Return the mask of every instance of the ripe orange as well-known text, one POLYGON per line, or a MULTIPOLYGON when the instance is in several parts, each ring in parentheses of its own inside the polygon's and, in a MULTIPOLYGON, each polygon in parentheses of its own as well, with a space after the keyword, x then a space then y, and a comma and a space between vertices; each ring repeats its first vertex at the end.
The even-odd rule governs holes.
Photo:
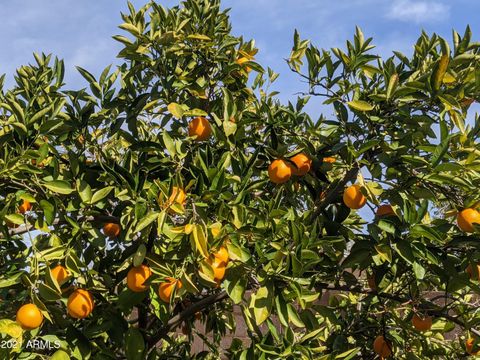
POLYGON ((66 281, 67 281, 69 277, 68 270, 64 267, 62 265, 58 265, 52 269, 51 270, 52 277, 57 281, 59 285, 61 285, 66 281))
POLYGON ((210 136, 212 132, 211 126, 207 119, 203 117, 196 117, 189 123, 188 128, 188 132, 190 137, 196 136, 195 141, 202 141, 207 140, 210 136))
POLYGON ((159 285, 158 293, 161 300, 167 303, 169 303, 172 292, 175 286, 176 286, 177 290, 182 288, 182 282, 179 280, 175 279, 171 277, 167 277, 169 278, 166 278, 167 282, 164 282, 159 285))
POLYGON ((474 338, 468 338, 465 342, 465 344, 466 352, 471 355, 476 355, 480 354, 480 350, 474 352, 473 349, 476 342, 474 338))
POLYGON ((16 317, 16 321, 20 324, 22 328, 26 330, 30 330, 38 328, 42 324, 43 320, 43 315, 38 307, 34 304, 26 304, 20 307, 17 312, 16 317))
POLYGON ((295 165, 296 166, 292 167, 293 174, 299 176, 303 176, 310 171, 312 163, 312 161, 307 155, 303 153, 299 153, 290 159, 295 165))
POLYGON ((328 163, 332 164, 336 162, 336 158, 334 157, 324 157, 323 160, 324 163, 328 163))
POLYGON ((471 264, 469 264, 466 269, 466 271, 469 275, 470 279, 473 280, 477 281, 480 280, 480 264, 477 264, 477 274, 474 273, 474 269, 472 268, 471 264))
POLYGON ((269 165, 268 170, 268 174, 271 181, 276 184, 281 184, 287 182, 291 177, 293 169, 292 165, 286 161, 281 159, 276 159, 269 165))
POLYGON ((103 231, 105 235, 111 238, 118 237, 120 233, 121 229, 120 225, 115 223, 106 223, 103 227, 103 231))
POLYGON ((226 269, 226 263, 224 262, 218 261, 217 257, 211 256, 205 261, 212 267, 214 274, 214 279, 217 283, 218 284, 222 281, 225 275, 226 269))
POLYGON ((29 201, 25 200, 23 200, 22 204, 18 207, 18 211, 20 214, 24 214, 32 209, 32 205, 29 201))
POLYGON ((466 208, 458 213, 457 216, 457 222, 458 226, 462 231, 470 233, 474 232, 474 231, 473 223, 480 224, 480 214, 476 209, 470 208, 466 208))
POLYGON ((431 329, 432 323, 432 317, 428 316, 422 317, 417 314, 414 314, 411 321, 414 328, 420 331, 428 331, 431 329))
POLYGON ((363 207, 366 203, 367 199, 366 198, 360 190, 360 185, 356 184, 349 186, 345 191, 343 195, 343 200, 346 206, 350 208, 351 209, 359 209, 363 207))
POLYGON ((131 268, 127 274, 127 286, 131 291, 136 292, 142 292, 148 289, 148 285, 144 285, 144 282, 151 276, 152 272, 150 268, 146 265, 142 265, 135 267, 131 268))
POLYGON ((385 204, 379 206, 376 212, 376 216, 378 217, 389 216, 394 216, 395 214, 391 205, 389 204, 385 204))
POLYGON ((391 343, 387 340, 382 335, 378 335, 375 339, 373 344, 373 348, 374 352, 381 356, 381 357, 386 358, 392 355, 392 347, 391 343))
POLYGON ((229 259, 229 253, 226 247, 225 246, 221 246, 218 250, 217 252, 213 253, 216 262, 224 263, 225 267, 228 263, 229 259))
POLYGON ((67 308, 68 314, 72 317, 77 319, 81 319, 85 318, 93 311, 94 305, 94 301, 93 297, 89 291, 82 289, 76 289, 69 297, 67 303, 67 308))

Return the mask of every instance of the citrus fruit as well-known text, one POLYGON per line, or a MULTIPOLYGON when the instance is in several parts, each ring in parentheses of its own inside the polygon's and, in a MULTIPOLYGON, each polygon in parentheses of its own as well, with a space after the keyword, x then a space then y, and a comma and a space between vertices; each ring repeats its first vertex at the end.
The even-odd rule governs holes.
POLYGON ((343 195, 343 200, 346 206, 350 208, 351 209, 359 209, 363 207, 366 203, 367 199, 366 198, 363 194, 360 189, 360 185, 356 184, 349 186, 345 191, 343 195))
POLYGON ((68 314, 72 317, 77 319, 81 319, 85 318, 93 311, 94 305, 94 301, 93 297, 89 291, 82 289, 76 289, 69 297, 67 303, 67 308, 68 314))
POLYGON ((290 159, 295 165, 296 166, 292 167, 293 174, 299 176, 303 176, 309 172, 311 168, 312 162, 312 161, 307 155, 303 153, 299 153, 290 159))
POLYGON ((20 324, 22 328, 26 330, 30 330, 38 328, 41 324, 43 320, 43 316, 39 308, 35 304, 29 303, 31 304, 26 304, 20 307, 17 312, 16 317, 16 321, 20 324))
POLYGON ((196 117, 189 123, 188 128, 188 133, 190 137, 192 137, 196 136, 195 141, 202 141, 207 140, 210 136, 212 132, 211 126, 209 122, 206 118, 202 117, 196 117))
POLYGON ((148 290, 148 285, 144 284, 146 280, 150 277, 152 273, 150 267, 142 264, 142 265, 136 267, 132 267, 127 274, 127 286, 131 291, 136 292, 142 292, 148 290))
POLYGON ((268 170, 268 174, 271 181, 276 184, 281 184, 286 182, 290 179, 292 174, 293 166, 286 161, 281 159, 276 159, 269 165, 268 170))

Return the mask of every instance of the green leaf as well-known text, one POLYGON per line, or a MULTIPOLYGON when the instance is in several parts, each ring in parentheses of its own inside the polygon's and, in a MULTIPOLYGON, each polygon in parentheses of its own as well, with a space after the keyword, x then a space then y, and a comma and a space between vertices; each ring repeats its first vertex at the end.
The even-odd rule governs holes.
POLYGON ((376 249, 381 258, 389 262, 393 261, 392 260, 392 255, 391 248, 386 244, 377 244, 379 245, 375 245, 375 249, 376 249))
POLYGON ((18 122, 13 122, 15 123, 11 123, 11 126, 21 135, 27 135, 28 133, 27 127, 22 123, 18 122))
POLYGON ((403 240, 399 240, 395 245, 395 248, 398 254, 403 258, 409 263, 413 263, 415 261, 415 257, 412 249, 409 242, 403 240))
POLYGON ((10 222, 17 225, 24 225, 25 221, 24 217, 22 215, 18 214, 10 214, 5 216, 5 219, 10 222))
POLYGON ((433 167, 437 167, 440 163, 447 152, 449 148, 451 137, 451 135, 445 138, 439 145, 437 145, 433 153, 430 161, 433 167))
POLYGON ((199 291, 196 284, 195 283, 188 274, 184 272, 181 277, 181 281, 186 291, 193 293, 198 293, 199 291))
POLYGON ((91 198, 90 203, 93 204, 94 204, 102 200, 106 197, 108 196, 108 195, 114 188, 113 186, 109 186, 102 189, 96 191, 91 198))
POLYGON ((235 133, 237 130, 237 124, 229 120, 227 120, 223 122, 223 126, 225 134, 228 138, 231 135, 235 134, 235 133))
POLYGON ((145 342, 143 337, 141 333, 138 329, 134 328, 129 328, 126 334, 125 339, 125 353, 127 360, 141 360, 145 359, 144 355, 145 347, 145 342))
POLYGON ((49 106, 37 112, 30 118, 29 123, 34 123, 38 120, 42 118, 44 116, 51 111, 52 107, 53 106, 49 106))
POLYGON ((85 79, 90 83, 95 83, 96 81, 95 77, 89 72, 81 67, 80 66, 76 66, 76 68, 85 79))
POLYGON ((70 194, 75 191, 67 181, 61 180, 54 180, 44 184, 45 187, 54 192, 57 193, 66 195, 70 194))
POLYGON ((46 200, 40 200, 39 206, 42 208, 44 213, 45 219, 48 225, 52 225, 55 219, 55 208, 53 204, 46 200))
POLYGON ((134 233, 142 231, 144 229, 158 219, 160 213, 155 211, 151 211, 141 219, 138 223, 134 231, 134 233))
POLYGON ((135 267, 140 266, 143 262, 145 258, 147 251, 146 245, 142 243, 142 244, 139 245, 133 257, 133 266, 135 267))
POLYGON ((227 276, 223 283, 224 288, 229 296, 236 305, 242 302, 245 291, 247 284, 247 277, 243 273, 236 271, 228 271, 227 276))
POLYGON ((174 156, 176 153, 175 143, 174 142, 168 132, 168 131, 164 130, 162 135, 163 141, 167 150, 170 155, 170 156, 174 156))
POLYGON ((18 283, 20 283, 21 277, 24 273, 23 271, 13 274, 9 274, 8 277, 4 278, 1 278, 0 276, 0 288, 2 288, 9 287, 18 283))
POLYGON ((348 102, 347 101, 347 105, 352 109, 361 111, 366 112, 370 111, 374 109, 374 106, 373 106, 367 102, 360 100, 356 100, 348 102))
POLYGON ((61 292, 57 292, 56 289, 53 288, 49 286, 44 283, 40 283, 38 287, 40 296, 46 301, 55 301, 60 299, 61 297, 61 292))
POLYGON ((413 269, 417 280, 423 280, 426 272, 425 268, 423 266, 416 262, 414 262, 413 265, 413 269))
POLYGON ((89 203, 91 199, 92 195, 92 191, 90 186, 86 181, 82 180, 77 180, 77 190, 80 196, 80 197, 84 203, 89 203))
POLYGON ((252 294, 251 299, 250 306, 253 310, 254 315, 257 326, 258 325, 262 324, 269 316, 272 308, 274 299, 272 291, 270 287, 264 286, 259 288, 256 293, 252 294))

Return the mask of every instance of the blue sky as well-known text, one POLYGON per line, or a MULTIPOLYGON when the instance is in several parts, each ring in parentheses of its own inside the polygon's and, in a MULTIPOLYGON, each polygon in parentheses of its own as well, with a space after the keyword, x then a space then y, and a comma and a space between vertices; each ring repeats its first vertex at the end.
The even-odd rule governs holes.
MULTIPOLYGON (((262 65, 271 67, 281 74, 276 86, 284 100, 294 98, 295 93, 305 88, 298 78, 290 73, 283 59, 288 57, 292 44, 293 29, 298 29, 303 38, 308 38, 321 47, 343 47, 346 39, 351 39, 356 25, 360 25, 366 36, 373 36, 379 54, 389 55, 393 49, 409 53, 421 30, 434 31, 450 39, 453 27, 462 33, 467 23, 471 25, 475 36, 479 33, 478 18, 480 11, 480 2, 472 0, 341 0, 336 1, 316 0, 223 0, 223 6, 232 8, 231 13, 234 32, 255 39, 260 50, 257 58, 262 65)), ((126 10, 126 1, 120 0, 113 1, 103 0, 91 1, 65 0, 12 0, 0 2, 0 31, 3 39, 0 52, 0 73, 7 73, 7 86, 13 83, 13 73, 18 66, 32 61, 32 51, 41 51, 54 54, 65 60, 67 87, 76 88, 84 86, 84 82, 73 66, 79 65, 98 75, 106 65, 117 62, 116 55, 121 47, 110 36, 123 32, 116 26, 121 23, 119 13, 126 10)), ((168 7, 177 4, 179 0, 163 0, 161 4, 168 7)), ((144 4, 147 0, 133 0, 133 4, 138 7, 144 4)))

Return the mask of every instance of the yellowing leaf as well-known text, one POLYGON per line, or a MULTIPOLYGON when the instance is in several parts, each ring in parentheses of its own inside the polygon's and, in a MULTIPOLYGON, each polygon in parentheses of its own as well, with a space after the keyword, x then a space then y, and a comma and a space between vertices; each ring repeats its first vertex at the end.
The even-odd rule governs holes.
POLYGON ((183 117, 184 111, 184 110, 181 105, 180 105, 176 103, 170 103, 167 108, 168 108, 168 110, 174 117, 179 118, 179 119, 183 117))
POLYGON ((140 34, 140 30, 135 26, 132 24, 128 23, 124 23, 120 25, 119 24, 119 29, 120 28, 129 32, 134 35, 138 35, 140 34))
POLYGON ((433 89, 437 91, 440 87, 442 83, 448 67, 450 59, 448 55, 442 55, 439 62, 436 66, 433 75, 433 89))
POLYGON ((23 331, 20 325, 16 322, 12 320, 6 319, 0 319, 0 334, 5 334, 16 340, 12 342, 13 348, 13 352, 17 352, 21 351, 21 347, 23 339, 22 340, 23 335, 23 331))
POLYGON ((375 249, 382 259, 387 261, 390 262, 392 261, 392 253, 391 249, 388 245, 384 244, 377 244, 379 245, 375 245, 375 249))
POLYGON ((205 35, 201 34, 192 34, 187 36, 188 39, 192 39, 204 41, 211 41, 211 38, 205 35))
POLYGON ((217 222, 211 225, 211 232, 214 238, 218 236, 221 231, 222 225, 220 222, 217 222))
POLYGON ((266 287, 262 287, 258 289, 257 293, 253 294, 251 298, 250 306, 253 310, 254 315, 257 326, 258 325, 262 324, 270 315, 271 308, 273 304, 273 298, 270 294, 270 290, 266 287))
POLYGON ((367 102, 360 100, 355 100, 347 103, 349 107, 355 110, 366 112, 370 111, 374 109, 374 106, 373 106, 367 102))
POLYGON ((192 233, 194 226, 195 225, 190 224, 186 224, 184 228, 185 235, 186 233, 187 235, 192 233))
POLYGON ((456 78, 452 75, 450 73, 446 73, 444 76, 443 81, 444 84, 450 84, 455 82, 456 80, 456 78))
POLYGON ((194 247, 200 254, 206 258, 210 255, 208 253, 207 240, 205 234, 201 225, 195 224, 197 225, 193 225, 193 230, 191 234, 191 239, 193 239, 193 243, 194 247))

